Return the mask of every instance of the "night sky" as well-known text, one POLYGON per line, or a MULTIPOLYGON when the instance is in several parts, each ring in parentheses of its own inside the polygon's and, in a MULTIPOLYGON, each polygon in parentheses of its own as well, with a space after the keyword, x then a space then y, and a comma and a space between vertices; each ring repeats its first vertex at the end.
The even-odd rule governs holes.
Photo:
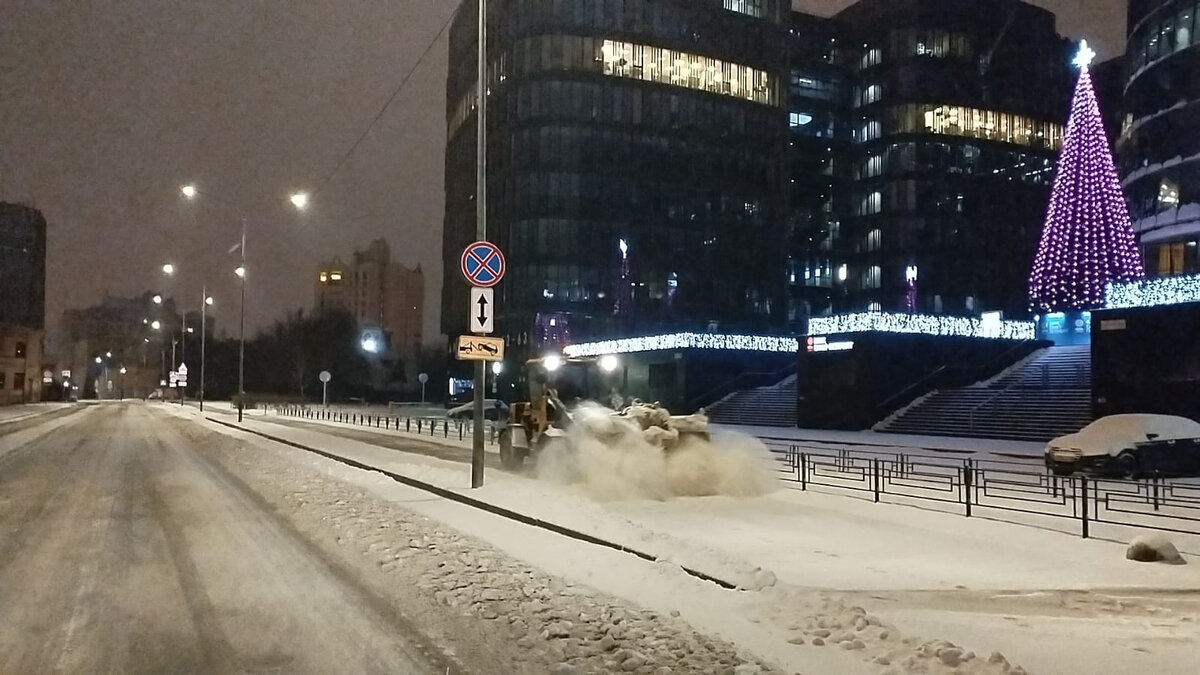
MULTIPOLYGON (((43 210, 49 222, 47 323, 57 327, 63 309, 97 303, 106 292, 130 296, 153 288, 197 307, 204 282, 218 301, 217 319, 222 328, 233 329, 237 319, 236 256, 227 253, 240 236, 239 215, 247 217, 249 234, 248 323, 256 329, 294 309, 311 307, 313 272, 318 262, 386 236, 397 260, 426 270, 426 339, 434 338, 440 297, 446 47, 444 34, 365 141, 331 181, 327 178, 453 12, 451 0, 300 0, 289 2, 166 0, 116 1, 0 0, 0 200, 27 202, 43 210), (313 191, 311 207, 301 215, 286 200, 294 190, 313 191), (208 194, 186 203, 178 190, 189 182, 208 194), (169 260, 182 270, 173 281, 164 279, 158 269, 169 260)), ((1086 35, 1104 59, 1124 51, 1125 0, 1034 0, 1059 14, 1059 31, 1071 38, 1086 35)), ((796 0, 797 8, 828 15, 854 0, 796 0)))

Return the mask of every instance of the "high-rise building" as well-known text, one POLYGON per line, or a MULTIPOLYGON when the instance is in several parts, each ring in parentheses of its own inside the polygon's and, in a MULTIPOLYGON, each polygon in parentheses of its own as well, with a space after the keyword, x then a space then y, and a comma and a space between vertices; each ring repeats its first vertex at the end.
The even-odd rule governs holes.
POLYGON ((834 213, 842 217, 818 221, 798 235, 810 247, 790 273, 826 292, 827 304, 805 308, 813 314, 871 310, 967 315, 994 309, 1021 316, 1027 312, 1027 278, 1045 213, 1071 91, 1069 44, 1057 34, 1053 13, 1016 0, 861 0, 833 17, 827 62, 850 71, 850 86, 839 72, 802 80, 818 91, 851 87, 844 128, 834 124, 835 139, 850 143, 843 161, 852 162, 850 189, 844 204, 834 195, 834 213))
MULTIPOLYGON (((497 327, 518 353, 551 344, 623 334, 670 330, 781 331, 786 325, 786 42, 789 14, 785 0, 624 0, 620 4, 580 0, 490 0, 488 23, 488 237, 507 255, 507 275, 497 290, 497 327)), ((460 255, 476 234, 476 109, 477 9, 468 1, 451 26, 448 95, 442 327, 449 336, 467 330, 468 287, 459 271, 460 255)))
POLYGON ((18 204, 0 202, 0 301, 0 323, 9 323, 39 330, 44 328, 45 292, 46 222, 41 212, 34 208, 18 204))
POLYGON ((345 311, 352 315, 361 329, 382 331, 394 351, 409 363, 413 363, 422 343, 424 302, 424 274, 419 264, 414 270, 392 261, 389 247, 384 239, 376 239, 364 250, 355 252, 349 265, 344 264, 337 258, 318 267, 315 285, 314 312, 318 315, 337 310, 345 311))
MULTIPOLYGON (((787 2, 725 0, 626 0, 619 6, 573 0, 551 3, 491 0, 489 54, 488 237, 508 256, 508 275, 498 288, 498 328, 514 347, 683 330, 784 332, 802 329, 808 316, 871 310, 970 315, 994 309, 1018 316, 1028 314, 1027 281, 1046 211, 1072 87, 1071 44, 1057 34, 1053 13, 1018 0, 861 0, 828 19, 790 11, 787 2)), ((476 16, 468 2, 451 28, 442 329, 451 335, 466 329, 467 284, 458 271, 460 253, 475 236, 476 16)))
POLYGON ((1198 0, 1130 0, 1128 16, 1128 39, 1123 128, 1117 143, 1118 165, 1134 224, 1141 243, 1147 273, 1153 277, 1200 274, 1200 63, 1200 39, 1196 17, 1200 9, 1198 0))

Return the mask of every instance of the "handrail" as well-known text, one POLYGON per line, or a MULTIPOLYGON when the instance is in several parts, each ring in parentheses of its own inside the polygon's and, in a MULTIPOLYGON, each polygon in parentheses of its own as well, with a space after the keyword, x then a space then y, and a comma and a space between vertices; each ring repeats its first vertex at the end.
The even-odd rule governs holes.
POLYGON ((941 366, 922 378, 889 397, 875 406, 877 410, 886 407, 912 390, 934 378, 940 375, 951 368, 948 364, 941 366))
POLYGON ((764 372, 742 373, 699 395, 691 398, 688 402, 689 406, 694 406, 720 391, 727 390, 726 396, 735 393, 740 390, 734 386, 741 381, 752 378, 775 378, 776 383, 798 371, 798 365, 794 362, 776 371, 770 372, 764 372))

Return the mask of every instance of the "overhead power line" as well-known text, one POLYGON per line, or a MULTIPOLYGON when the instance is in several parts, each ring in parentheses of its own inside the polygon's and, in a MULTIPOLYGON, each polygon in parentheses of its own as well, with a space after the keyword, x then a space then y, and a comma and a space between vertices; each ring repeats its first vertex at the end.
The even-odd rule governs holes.
POLYGON ((341 157, 331 171, 321 180, 313 194, 318 196, 338 174, 368 136, 410 81, 413 76, 423 63, 450 26, 458 12, 457 7, 449 16, 433 39, 428 44, 418 59, 407 72, 398 85, 374 117, 350 147, 341 157))

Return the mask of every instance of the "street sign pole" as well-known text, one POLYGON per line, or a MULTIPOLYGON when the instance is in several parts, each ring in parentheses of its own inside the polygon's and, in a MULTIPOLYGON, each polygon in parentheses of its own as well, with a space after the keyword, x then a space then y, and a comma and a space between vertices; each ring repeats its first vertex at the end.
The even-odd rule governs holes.
MULTIPOLYGON (((488 88, 487 73, 487 0, 478 0, 477 99, 477 183, 476 196, 477 218, 477 239, 485 242, 487 230, 487 158, 486 154, 487 128, 487 92, 488 88)), ((484 481, 484 402, 486 362, 480 361, 475 364, 475 381, 473 401, 473 420, 471 485, 473 489, 482 488, 484 481)))
POLYGON ((327 390, 327 386, 331 379, 331 372, 322 370, 319 374, 318 378, 323 386, 323 393, 322 397, 323 403, 323 408, 328 408, 327 390))

